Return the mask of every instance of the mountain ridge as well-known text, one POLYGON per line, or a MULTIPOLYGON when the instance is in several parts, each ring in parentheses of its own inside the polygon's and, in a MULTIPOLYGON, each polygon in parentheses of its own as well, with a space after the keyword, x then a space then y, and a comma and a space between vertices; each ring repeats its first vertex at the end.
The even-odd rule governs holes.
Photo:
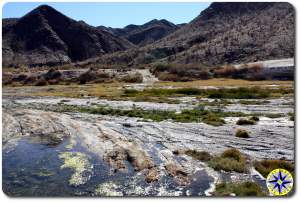
POLYGON ((83 60, 103 54, 123 50, 134 47, 135 46, 126 40, 117 37, 107 32, 89 25, 82 21, 76 21, 55 10, 54 8, 46 5, 42 5, 33 10, 22 17, 11 22, 12 19, 4 20, 3 33, 3 65, 10 65, 26 64, 31 65, 53 65, 66 63, 83 60))

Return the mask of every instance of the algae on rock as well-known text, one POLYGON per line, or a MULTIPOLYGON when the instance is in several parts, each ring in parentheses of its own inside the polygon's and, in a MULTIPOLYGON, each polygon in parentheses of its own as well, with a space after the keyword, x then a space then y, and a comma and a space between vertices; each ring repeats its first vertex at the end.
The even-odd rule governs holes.
POLYGON ((74 186, 78 186, 82 184, 85 184, 90 178, 92 173, 92 169, 93 167, 88 160, 88 158, 85 154, 78 152, 61 152, 63 153, 59 154, 59 158, 64 160, 64 164, 61 167, 61 169, 68 168, 72 169, 74 172, 69 180, 69 184, 74 186))

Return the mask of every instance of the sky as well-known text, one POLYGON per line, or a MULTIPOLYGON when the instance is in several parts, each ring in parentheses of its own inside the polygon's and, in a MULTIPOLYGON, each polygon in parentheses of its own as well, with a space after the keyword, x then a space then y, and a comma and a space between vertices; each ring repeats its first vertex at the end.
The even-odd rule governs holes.
POLYGON ((159 3, 155 2, 149 3, 138 3, 134 2, 128 3, 116 3, 94 2, 84 3, 74 2, 66 3, 28 2, 9 2, 3 5, 2 18, 21 17, 39 5, 46 4, 53 7, 64 14, 76 20, 82 20, 91 25, 95 26, 99 26, 101 25, 116 28, 121 28, 127 25, 132 24, 141 25, 153 19, 165 19, 176 24, 185 23, 189 22, 199 15, 201 11, 208 7, 210 3, 206 2, 178 3, 159 3))

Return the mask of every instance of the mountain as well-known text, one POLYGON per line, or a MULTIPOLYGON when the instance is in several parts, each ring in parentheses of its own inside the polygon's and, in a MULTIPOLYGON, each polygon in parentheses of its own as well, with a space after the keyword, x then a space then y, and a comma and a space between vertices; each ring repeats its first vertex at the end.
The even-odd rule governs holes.
POLYGON ((217 2, 212 4, 193 20, 179 29, 156 42, 131 52, 127 51, 118 54, 108 55, 98 58, 97 63, 104 63, 117 62, 127 64, 134 64, 160 62, 177 63, 203 63, 207 65, 218 65, 238 63, 252 62, 260 60, 268 60, 294 57, 295 31, 295 12, 293 7, 290 3, 262 2, 227 2, 217 2), (127 60, 134 58, 130 62, 127 60))
POLYGON ((107 53, 124 50, 135 47, 131 43, 108 32, 89 25, 82 21, 76 21, 62 14, 48 5, 43 5, 38 7, 19 19, 3 19, 3 44, 2 48, 3 54, 3 66, 16 65, 54 65, 76 61, 79 61, 98 56, 107 53))
POLYGON ((232 2, 228 3, 223 2, 213 3, 191 22, 177 31, 171 34, 154 46, 158 48, 169 48, 181 50, 176 53, 176 57, 167 58, 174 61, 185 63, 201 62, 203 61, 209 64, 214 64, 237 63, 271 59, 294 57, 295 31, 295 24, 294 20, 295 14, 294 9, 291 4, 287 3, 253 2, 254 3, 240 2, 232 2))
POLYGON ((162 38, 175 31, 180 27, 166 20, 159 20, 155 19, 153 20, 148 22, 142 25, 129 25, 123 28, 109 28, 111 27, 106 28, 102 26, 99 27, 109 32, 115 34, 116 36, 123 37, 132 43, 139 46, 144 46, 148 44, 150 44, 161 39, 162 38))

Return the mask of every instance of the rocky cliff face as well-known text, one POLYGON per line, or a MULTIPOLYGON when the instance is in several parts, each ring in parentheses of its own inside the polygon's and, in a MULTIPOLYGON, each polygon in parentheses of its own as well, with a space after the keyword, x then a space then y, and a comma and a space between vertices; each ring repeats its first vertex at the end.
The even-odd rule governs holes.
POLYGON ((83 60, 103 54, 127 49, 134 47, 131 43, 125 40, 115 36, 103 30, 90 26, 83 22, 71 19, 52 8, 44 5, 37 8, 21 18, 17 19, 3 19, 3 66, 12 65, 53 65, 83 60))

